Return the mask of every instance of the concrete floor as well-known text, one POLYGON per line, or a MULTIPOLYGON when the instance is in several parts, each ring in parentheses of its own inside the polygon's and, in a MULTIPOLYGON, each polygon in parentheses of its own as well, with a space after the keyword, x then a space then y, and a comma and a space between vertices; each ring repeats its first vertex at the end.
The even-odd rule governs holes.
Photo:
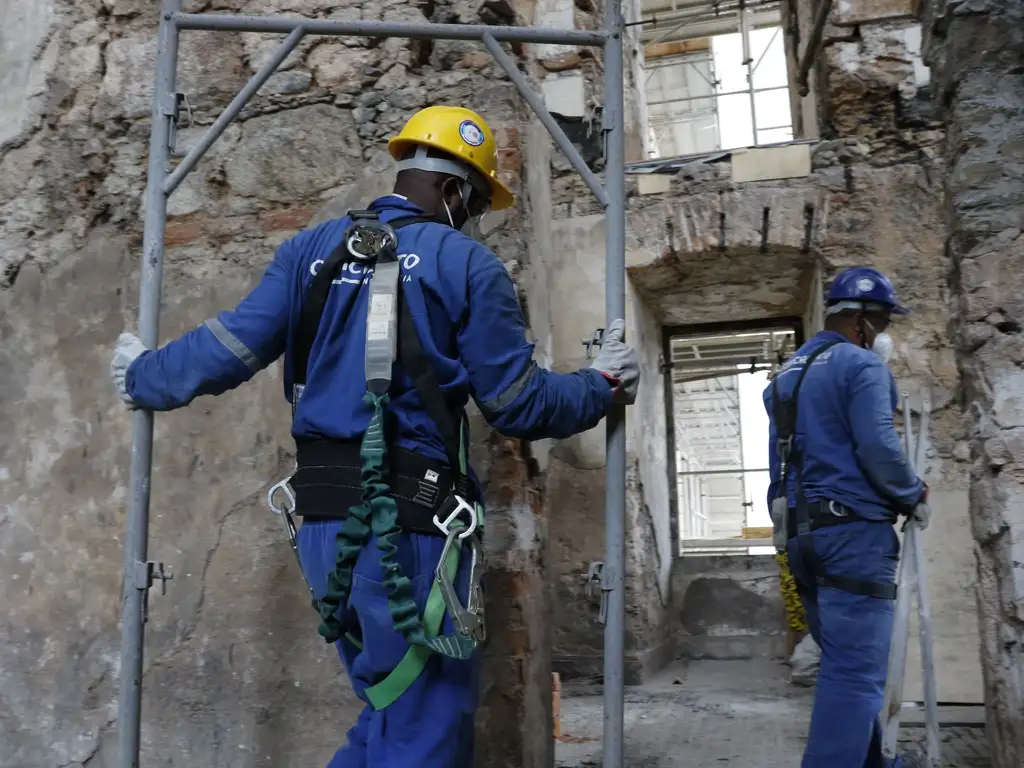
MULTIPOLYGON (((788 685, 789 668, 779 662, 764 660, 677 662, 644 685, 627 689, 625 704, 625 765, 631 768, 796 768, 800 764, 814 690, 788 685)), ((563 682, 559 739, 556 743, 556 765, 560 768, 588 768, 601 765, 602 699, 600 682, 563 682)), ((959 768, 983 768, 987 765, 983 728, 964 727, 943 729, 944 765, 959 768)), ((904 731, 906 742, 923 741, 923 729, 910 727, 904 731)))

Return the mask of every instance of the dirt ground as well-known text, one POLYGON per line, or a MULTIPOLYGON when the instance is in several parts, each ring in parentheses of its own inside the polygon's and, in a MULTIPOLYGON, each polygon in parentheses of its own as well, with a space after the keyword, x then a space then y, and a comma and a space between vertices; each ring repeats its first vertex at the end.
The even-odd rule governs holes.
MULTIPOLYGON (((813 690, 788 684, 789 668, 779 662, 763 660, 678 662, 642 686, 627 688, 625 706, 625 765, 631 768, 796 768, 800 763, 813 697, 813 690)), ((556 765, 560 768, 588 768, 601 765, 602 701, 600 681, 564 681, 561 704, 560 737, 556 744, 556 765)), ((989 765, 982 727, 974 716, 943 729, 943 766, 950 768, 985 768, 989 765)), ((901 743, 923 745, 925 729, 911 725, 903 730, 901 743)))

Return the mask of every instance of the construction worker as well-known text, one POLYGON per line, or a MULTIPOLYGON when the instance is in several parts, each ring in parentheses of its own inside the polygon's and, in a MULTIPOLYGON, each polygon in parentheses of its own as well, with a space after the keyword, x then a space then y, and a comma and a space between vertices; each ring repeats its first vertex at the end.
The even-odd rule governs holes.
POLYGON ((623 320, 613 322, 591 367, 559 375, 536 365, 512 279, 494 253, 466 235, 488 209, 507 209, 515 199, 498 177, 496 142, 482 117, 465 108, 434 106, 416 113, 388 144, 399 170, 393 194, 375 200, 367 209, 304 231, 282 244, 258 285, 239 305, 156 350, 147 351, 136 336, 121 334, 112 363, 112 376, 122 399, 133 408, 168 410, 185 406, 201 394, 217 395, 238 386, 284 354, 286 397, 292 404, 298 467, 291 481, 301 522, 296 551, 322 621, 320 633, 336 645, 355 691, 367 705, 328 768, 458 768, 471 766, 482 624, 475 560, 483 521, 479 482, 465 463, 468 434, 463 408, 471 396, 489 423, 504 434, 525 439, 564 438, 596 426, 613 405, 633 403, 639 380, 638 356, 623 341, 623 320))
POLYGON ((890 280, 873 268, 859 267, 845 270, 832 283, 826 301, 824 329, 800 347, 765 390, 763 397, 770 422, 770 485, 768 495, 779 550, 786 552, 806 612, 811 633, 821 649, 820 667, 803 768, 882 768, 880 712, 883 702, 892 627, 899 542, 893 526, 899 515, 913 516, 928 524, 927 489, 908 462, 892 419, 898 403, 896 384, 886 364, 893 347, 886 329, 892 316, 910 312, 899 304, 890 280))

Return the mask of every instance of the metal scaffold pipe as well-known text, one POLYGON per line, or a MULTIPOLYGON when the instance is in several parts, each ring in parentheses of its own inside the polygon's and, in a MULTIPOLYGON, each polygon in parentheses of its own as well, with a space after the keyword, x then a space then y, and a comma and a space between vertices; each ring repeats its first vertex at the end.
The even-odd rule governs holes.
POLYGON ((399 22, 353 21, 318 19, 299 19, 281 16, 264 17, 229 14, 225 15, 199 13, 195 14, 176 14, 173 21, 179 29, 196 30, 277 33, 288 33, 301 25, 309 35, 353 36, 386 38, 395 37, 411 39, 480 40, 487 34, 500 41, 548 44, 599 46, 604 45, 604 33, 584 30, 567 30, 538 27, 527 27, 399 22))
POLYGON ((587 165, 583 158, 546 107, 539 95, 534 92, 512 59, 492 36, 485 34, 482 40, 485 46, 516 87, 520 94, 537 116, 574 169, 578 173, 601 204, 607 205, 608 201, 606 193, 600 181, 587 165))
MULTIPOLYGON (((317 19, 181 13, 182 0, 162 0, 145 203, 144 239, 138 334, 149 349, 158 346, 167 204, 170 195, 306 34, 425 39, 479 40, 487 46, 605 208, 606 224, 606 314, 609 321, 625 317, 625 236, 623 23, 620 0, 610 0, 605 12, 607 29, 599 32, 520 27, 418 23, 352 22, 317 19), (176 90, 179 30, 238 31, 288 33, 288 37, 208 129, 174 172, 169 167, 180 95, 176 90), (604 46, 605 52, 604 93, 605 183, 603 187, 511 59, 501 48, 498 41, 604 46)), ((148 561, 148 533, 153 444, 153 411, 139 410, 134 415, 131 469, 131 493, 125 537, 120 696, 118 768, 139 768, 144 636, 148 591, 155 577, 170 578, 148 561)), ((604 758, 606 767, 623 768, 624 696, 623 680, 625 607, 624 582, 626 446, 624 408, 616 406, 607 417, 606 556, 603 587, 606 593, 604 758)))
MULTIPOLYGON (((604 697, 603 768, 622 768, 624 756, 624 677, 625 596, 624 591, 626 459, 625 410, 617 405, 609 414, 606 421, 606 479, 605 524, 606 547, 602 578, 607 596, 607 609, 604 636, 604 697)), ((621 11, 621 0, 606 0, 605 27, 608 37, 605 45, 604 74, 605 185, 608 201, 605 211, 606 269, 606 323, 625 316, 625 264, 624 101, 623 48, 624 22, 621 11)))
MULTIPOLYGON (((129 510, 124 545, 124 567, 118 734, 118 768, 138 768, 139 762, 144 639, 143 635, 148 591, 152 577, 147 564, 154 414, 148 410, 139 410, 134 413, 131 457, 129 510)), ((168 197, 163 188, 167 174, 173 122, 177 113, 176 84, 178 29, 170 20, 181 8, 181 0, 163 0, 159 36, 146 192, 138 335, 147 347, 155 348, 158 341, 166 217, 168 197)))

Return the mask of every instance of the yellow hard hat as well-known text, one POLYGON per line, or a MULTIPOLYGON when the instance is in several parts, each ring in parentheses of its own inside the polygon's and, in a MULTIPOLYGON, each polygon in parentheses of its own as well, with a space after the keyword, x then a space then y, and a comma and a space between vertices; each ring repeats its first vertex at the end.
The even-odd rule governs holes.
POLYGON ((442 151, 465 163, 484 177, 490 188, 492 210, 506 209, 514 203, 514 196, 498 177, 496 143, 488 125, 478 114, 466 108, 446 106, 432 106, 423 109, 415 114, 407 121, 399 135, 390 139, 388 146, 391 156, 400 161, 411 147, 421 146, 442 151))

